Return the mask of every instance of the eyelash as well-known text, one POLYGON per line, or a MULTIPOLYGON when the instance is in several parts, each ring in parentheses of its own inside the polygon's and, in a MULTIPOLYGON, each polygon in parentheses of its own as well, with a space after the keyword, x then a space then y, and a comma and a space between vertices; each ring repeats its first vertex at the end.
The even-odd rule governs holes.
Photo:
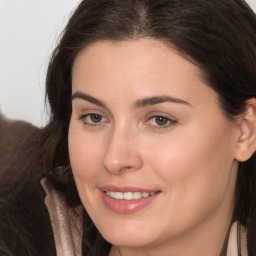
MULTIPOLYGON (((147 120, 145 124, 150 126, 154 129, 166 129, 173 125, 177 123, 177 120, 174 120, 167 117, 163 115, 153 115, 147 120), (153 125, 149 123, 151 119, 152 120, 156 120, 156 118, 162 118, 169 124, 159 125, 160 124, 153 125)), ((101 115, 96 113, 90 113, 88 114, 87 114, 79 116, 78 120, 80 120, 82 121, 84 125, 91 126, 98 126, 103 124, 101 123, 109 123, 107 122, 109 121, 104 121, 102 122, 102 118, 108 120, 101 115), (94 122, 91 120, 90 122, 86 121, 86 118, 90 117, 90 119, 93 115, 98 117, 101 120, 98 122, 94 122)), ((156 124, 156 121, 155 122, 156 124)))
MULTIPOLYGON (((97 126, 102 125, 102 121, 101 120, 98 122, 92 122, 94 121, 88 122, 87 123, 86 118, 91 117, 94 115, 95 116, 97 116, 102 119, 103 118, 105 118, 101 115, 96 113, 90 113, 88 114, 87 114, 79 116, 78 120, 81 120, 82 121, 84 125, 91 126, 97 126)), ((107 120, 106 117, 105 119, 107 120)))
POLYGON ((177 120, 171 119, 163 115, 153 115, 155 116, 151 116, 147 121, 146 124, 151 120, 155 119, 156 121, 156 118, 162 118, 169 124, 159 125, 155 125, 147 124, 150 125, 152 128, 157 129, 166 129, 173 125, 177 123, 177 120))

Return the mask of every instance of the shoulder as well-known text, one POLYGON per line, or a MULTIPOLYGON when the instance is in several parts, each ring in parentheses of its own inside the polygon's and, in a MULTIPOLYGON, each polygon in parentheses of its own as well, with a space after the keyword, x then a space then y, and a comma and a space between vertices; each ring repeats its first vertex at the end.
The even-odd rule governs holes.
POLYGON ((38 170, 39 164, 39 145, 42 129, 32 125, 24 121, 10 120, 3 117, 0 112, 0 173, 1 181, 5 181, 6 174, 12 174, 12 178, 17 177, 22 174, 23 171, 28 172, 33 168, 34 172, 38 170))
POLYGON ((0 217, 0 249, 1 255, 55 255, 55 251, 54 238, 48 212, 44 202, 45 194, 40 185, 40 177, 34 176, 24 182, 19 188, 18 192, 13 197, 9 197, 7 201, 1 194, 0 217), (9 253, 4 254, 5 250, 9 253))
POLYGON ((43 174, 43 168, 40 163, 39 152, 39 145, 40 129, 22 121, 9 121, 0 116, 0 209, 0 255, 56 255, 53 234, 48 212, 44 202, 45 198, 45 193, 41 186, 40 181, 43 174))

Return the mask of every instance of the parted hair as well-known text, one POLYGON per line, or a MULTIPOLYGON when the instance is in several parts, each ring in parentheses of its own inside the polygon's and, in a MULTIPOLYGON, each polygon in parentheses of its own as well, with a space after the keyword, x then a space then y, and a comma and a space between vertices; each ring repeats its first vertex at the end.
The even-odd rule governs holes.
MULTIPOLYGON (((72 109, 71 105, 72 67, 78 54, 89 45, 102 40, 113 41, 136 40, 143 38, 150 38, 159 40, 177 51, 183 56, 198 67, 205 82, 209 86, 218 94, 219 104, 228 119, 233 120, 240 114, 246 112, 246 101, 251 98, 256 98, 256 15, 244 0, 125 0, 85 0, 80 3, 71 16, 55 50, 52 55, 48 69, 46 83, 46 98, 49 103, 51 113, 49 123, 45 128, 41 140, 41 154, 45 171, 49 181, 64 197, 70 207, 75 207, 81 204, 77 191, 70 166, 68 148, 68 135, 69 125, 72 109)), ((249 255, 256 255, 255 227, 256 209, 256 160, 255 154, 247 161, 239 164, 236 194, 236 216, 240 223, 247 227, 248 233, 248 249, 249 255)), ((89 255, 108 255, 110 246, 101 236, 86 213, 84 217, 84 254, 89 255)))

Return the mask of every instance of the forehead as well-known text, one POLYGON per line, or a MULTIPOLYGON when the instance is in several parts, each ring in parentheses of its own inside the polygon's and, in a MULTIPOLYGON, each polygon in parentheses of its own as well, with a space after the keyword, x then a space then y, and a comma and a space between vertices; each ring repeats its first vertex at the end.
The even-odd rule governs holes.
POLYGON ((107 71, 111 69, 117 71, 124 67, 129 67, 131 71, 134 68, 141 72, 143 68, 151 68, 157 71, 159 70, 163 71, 168 69, 170 65, 174 65, 178 68, 182 68, 186 73, 189 69, 200 77, 200 71, 196 66, 189 62, 176 51, 173 47, 155 39, 144 38, 143 39, 128 41, 98 41, 88 46, 79 53, 75 60, 73 67, 73 73, 80 68, 86 69, 88 67, 94 70, 107 71))
POLYGON ((151 39, 140 39, 135 41, 123 41, 119 42, 101 41, 95 43, 85 48, 77 57, 74 63, 72 74, 72 88, 73 92, 79 90, 86 91, 86 93, 94 94, 105 93, 105 97, 110 93, 122 93, 127 96, 134 92, 135 94, 139 91, 147 97, 157 93, 164 94, 168 92, 177 97, 187 100, 195 94, 200 94, 203 98, 209 91, 213 91, 210 87, 206 86, 201 76, 201 72, 198 67, 183 57, 172 48, 160 41, 151 39))

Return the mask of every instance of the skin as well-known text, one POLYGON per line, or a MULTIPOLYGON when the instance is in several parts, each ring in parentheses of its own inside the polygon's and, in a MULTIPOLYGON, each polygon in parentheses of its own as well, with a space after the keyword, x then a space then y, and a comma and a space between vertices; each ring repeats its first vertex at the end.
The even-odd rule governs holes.
POLYGON ((226 119, 220 107, 217 95, 202 79, 199 69, 172 49, 159 41, 147 39, 142 39, 134 41, 114 42, 97 42, 84 49, 75 60, 72 73, 72 94, 79 92, 93 97, 102 102, 102 106, 77 97, 72 100, 72 113, 69 131, 69 150, 72 169, 80 197, 84 206, 103 237, 113 245, 109 255, 166 255, 196 256, 203 255, 214 256, 219 255, 231 220, 234 207, 234 197, 238 163, 236 159, 237 145, 241 131, 239 125, 226 119), (110 184, 121 186, 130 186, 160 191, 159 195, 146 207, 131 214, 118 214, 108 209, 103 203, 99 187, 110 184), (178 102, 164 102, 156 104, 136 105, 137 100, 164 95, 182 100, 178 102), (164 125, 159 125, 155 116, 166 116, 164 125), (96 120, 90 113, 95 113, 103 117, 96 120))

